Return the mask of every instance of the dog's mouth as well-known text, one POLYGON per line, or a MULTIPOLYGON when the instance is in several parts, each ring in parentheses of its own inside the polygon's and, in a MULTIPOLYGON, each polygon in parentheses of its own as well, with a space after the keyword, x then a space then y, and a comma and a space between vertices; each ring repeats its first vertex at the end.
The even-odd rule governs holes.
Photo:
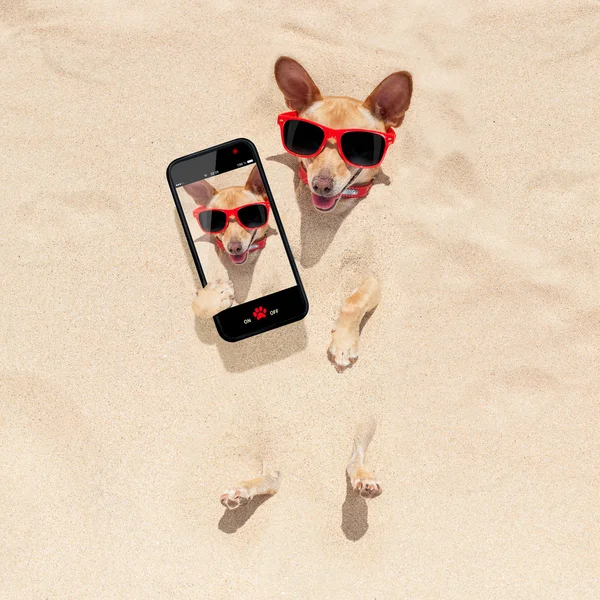
POLYGON ((338 201, 341 197, 342 193, 330 197, 322 196, 318 195, 314 193, 311 193, 311 197, 313 204, 318 211, 324 212, 328 212, 334 209, 338 201))
POLYGON ((241 265, 245 263, 249 256, 250 252, 253 248, 253 244, 255 243, 255 238, 258 230, 255 229, 252 234, 251 238, 244 252, 235 254, 231 253, 227 250, 226 251, 230 259, 233 263, 237 265, 241 265))
POLYGON ((239 265, 244 264, 246 261, 248 257, 249 251, 247 250, 241 254, 232 254, 228 253, 229 257, 234 264, 239 265))
POLYGON ((312 192, 311 195, 312 202, 316 209, 322 212, 328 212, 334 209, 337 203, 344 193, 354 182, 363 169, 358 169, 352 176, 348 182, 344 185, 342 189, 338 194, 331 196, 326 196, 318 195, 312 192))

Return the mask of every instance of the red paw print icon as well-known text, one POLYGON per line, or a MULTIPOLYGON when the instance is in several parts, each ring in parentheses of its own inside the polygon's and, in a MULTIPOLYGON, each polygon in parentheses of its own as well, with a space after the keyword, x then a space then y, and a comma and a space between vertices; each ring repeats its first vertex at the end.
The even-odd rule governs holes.
POLYGON ((253 316, 258 320, 262 319, 267 317, 267 313, 266 309, 261 306, 259 306, 254 310, 253 315, 253 316))

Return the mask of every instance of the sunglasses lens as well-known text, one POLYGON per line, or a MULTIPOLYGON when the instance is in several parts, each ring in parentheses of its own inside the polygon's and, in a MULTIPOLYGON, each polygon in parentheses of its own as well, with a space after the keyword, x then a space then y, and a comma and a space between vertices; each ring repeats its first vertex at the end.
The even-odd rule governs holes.
POLYGON ((253 205, 245 206, 238 211, 238 221, 244 226, 251 229, 260 227, 266 224, 268 215, 266 206, 262 204, 255 204, 253 205))
POLYGON ((226 214, 219 210, 206 210, 199 213, 199 219, 200 225, 205 232, 219 232, 224 229, 227 221, 226 214))
POLYGON ((383 136, 367 132, 346 132, 341 137, 341 144, 342 150, 347 160, 359 166, 366 167, 371 167, 378 164, 382 160, 385 147, 385 141, 383 136))
POLYGON ((304 156, 309 156, 315 154, 319 149, 324 139, 324 132, 320 127, 303 121, 295 120, 289 120, 284 124, 283 131, 283 137, 286 148, 293 153, 304 156))

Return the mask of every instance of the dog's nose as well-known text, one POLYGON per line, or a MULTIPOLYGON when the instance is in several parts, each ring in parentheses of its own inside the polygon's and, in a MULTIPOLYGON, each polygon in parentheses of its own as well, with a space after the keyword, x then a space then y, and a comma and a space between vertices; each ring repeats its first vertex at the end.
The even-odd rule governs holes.
POLYGON ((320 175, 318 175, 312 178, 312 188, 315 193, 320 195, 327 194, 331 192, 333 188, 333 180, 331 177, 320 175))
POLYGON ((229 253, 235 255, 243 254, 242 253, 242 243, 239 241, 232 241, 228 243, 227 248, 229 253))

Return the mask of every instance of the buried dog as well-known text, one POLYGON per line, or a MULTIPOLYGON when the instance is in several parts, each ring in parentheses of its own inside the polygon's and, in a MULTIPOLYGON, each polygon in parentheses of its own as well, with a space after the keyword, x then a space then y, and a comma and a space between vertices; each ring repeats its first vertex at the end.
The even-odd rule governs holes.
MULTIPOLYGON (((374 473, 367 469, 365 465, 366 452, 375 432, 376 426, 374 422, 370 422, 359 425, 354 440, 353 448, 346 471, 353 490, 364 498, 368 499, 378 497, 382 492, 382 488, 374 473)), ((241 482, 231 488, 225 490, 220 497, 221 504, 227 509, 232 510, 244 505, 251 501, 255 496, 266 495, 274 495, 279 489, 281 478, 280 473, 263 462, 263 470, 261 474, 247 481, 241 482)))
MULTIPOLYGON (((256 259, 260 251, 265 247, 268 235, 274 232, 268 224, 270 208, 259 170, 255 166, 250 173, 244 186, 232 186, 217 190, 205 180, 182 186, 198 206, 193 212, 194 217, 201 230, 213 240, 217 253, 233 265, 240 266, 256 259)), ((216 279, 198 291, 191 306, 198 317, 207 319, 234 305, 234 288, 231 280, 216 279)))
MULTIPOLYGON (((313 207, 324 214, 333 211, 340 203, 356 201, 367 196, 388 148, 395 140, 394 129, 400 126, 409 107, 412 94, 412 76, 406 71, 395 72, 383 80, 364 101, 343 96, 323 96, 306 70, 292 58, 280 56, 275 65, 275 78, 290 111, 278 116, 282 142, 287 152, 299 158, 299 179, 309 187, 313 207)), ((370 273, 344 302, 333 330, 328 356, 339 373, 356 363, 358 356, 360 325, 365 315, 377 306, 381 298, 381 287, 377 278, 370 273)))
MULTIPOLYGON (((283 144, 287 152, 299 158, 299 179, 308 187, 312 204, 317 211, 328 214, 341 203, 356 201, 367 196, 388 148, 395 140, 394 129, 402 124, 412 96, 412 76, 404 71, 394 73, 383 80, 364 101, 346 97, 323 96, 305 69, 296 61, 287 57, 280 57, 275 64, 275 78, 290 111, 277 117, 283 144)), ((344 302, 333 330, 328 355, 337 370, 341 372, 353 365, 358 356, 360 325, 365 315, 377 306, 382 295, 378 279, 369 273, 361 284, 344 302)), ((366 452, 375 432, 374 422, 358 427, 350 459, 346 470, 352 489, 364 498, 375 498, 382 493, 382 486, 375 476, 365 465, 366 452)), ((261 475, 226 490, 221 496, 221 502, 227 509, 233 509, 249 502, 254 496, 275 494, 279 490, 280 474, 265 465, 261 475)))

